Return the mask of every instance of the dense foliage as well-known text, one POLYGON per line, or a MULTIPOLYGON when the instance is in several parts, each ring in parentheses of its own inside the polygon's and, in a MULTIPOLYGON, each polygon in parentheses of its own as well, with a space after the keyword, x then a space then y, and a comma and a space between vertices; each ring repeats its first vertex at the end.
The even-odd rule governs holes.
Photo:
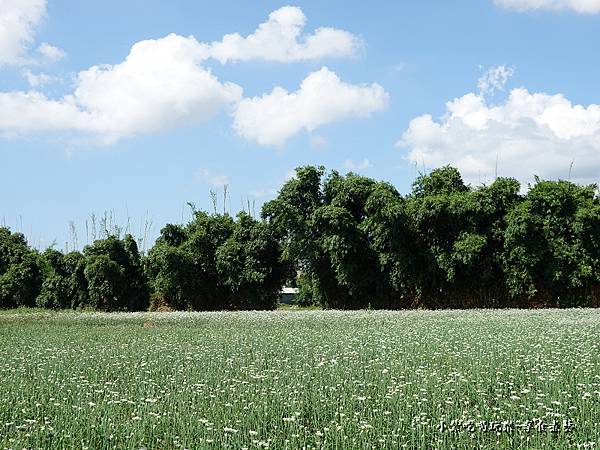
POLYGON ((391 185, 350 173, 343 176, 334 171, 326 177, 323 167, 305 167, 297 170, 296 177, 283 186, 277 198, 265 204, 262 215, 273 228, 283 246, 283 255, 299 272, 300 300, 304 302, 314 301, 325 307, 344 308, 467 307, 600 306, 600 203, 595 186, 580 186, 567 181, 537 181, 524 196, 520 194, 520 184, 514 179, 498 178, 490 185, 473 188, 464 184, 458 170, 444 166, 416 179, 411 193, 404 197, 391 185))
POLYGON ((97 240, 91 245, 85 247, 83 253, 72 252, 65 254, 51 247, 41 254, 28 246, 23 235, 19 233, 12 233, 6 228, 0 228, 0 308, 10 308, 24 306, 31 307, 35 306, 54 309, 75 308, 87 308, 110 311, 119 310, 144 310, 148 308, 148 288, 136 242, 131 235, 127 235, 122 239, 112 236, 97 240))
POLYGON ((161 234, 146 260, 147 273, 154 291, 152 309, 163 307, 198 310, 243 309, 274 309, 277 303, 278 296, 287 273, 287 265, 281 261, 280 246, 268 224, 256 220, 245 213, 239 213, 236 221, 228 215, 209 215, 203 212, 195 212, 193 220, 185 226, 168 225, 162 229, 161 234))
POLYGON ((186 225, 166 224, 148 255, 140 255, 134 237, 108 235, 79 251, 65 254, 51 248, 41 253, 29 247, 23 235, 0 227, 0 307, 90 308, 104 310, 177 309, 181 310, 274 309, 283 284, 298 286, 298 303, 345 309, 379 308, 560 307, 600 305, 600 203, 596 186, 581 186, 568 181, 537 181, 524 195, 517 180, 498 177, 490 186, 466 186, 457 170, 448 166, 417 177, 409 194, 403 197, 392 185, 355 174, 326 173, 323 167, 306 166, 296 169, 296 176, 283 185, 276 198, 263 205, 261 221, 243 212, 234 218, 227 214, 210 214, 194 210, 192 220, 186 225))
POLYGON ((42 282, 42 275, 37 253, 29 248, 24 236, 19 233, 11 233, 7 228, 0 228, 0 307, 7 308, 26 306, 35 306, 36 298, 40 290, 42 282))

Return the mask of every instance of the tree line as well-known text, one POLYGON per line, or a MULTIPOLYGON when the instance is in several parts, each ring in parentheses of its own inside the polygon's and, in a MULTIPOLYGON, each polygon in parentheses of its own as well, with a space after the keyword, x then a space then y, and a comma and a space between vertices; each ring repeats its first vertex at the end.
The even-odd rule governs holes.
POLYGON ((282 186, 276 198, 263 205, 260 220, 243 211, 236 216, 194 210, 188 225, 167 224, 148 253, 141 255, 133 236, 107 235, 78 251, 62 252, 50 247, 42 252, 30 247, 23 235, 0 227, 0 308, 31 307, 107 310, 213 310, 274 309, 283 285, 298 286, 297 303, 344 309, 379 308, 565 307, 600 306, 600 202, 595 185, 582 186, 565 180, 551 181, 537 179, 524 195, 518 180, 498 177, 492 184, 474 187, 465 184, 458 170, 448 165, 417 177, 409 194, 402 196, 393 185, 355 174, 327 173, 323 167, 306 166, 296 169, 296 176, 282 186))

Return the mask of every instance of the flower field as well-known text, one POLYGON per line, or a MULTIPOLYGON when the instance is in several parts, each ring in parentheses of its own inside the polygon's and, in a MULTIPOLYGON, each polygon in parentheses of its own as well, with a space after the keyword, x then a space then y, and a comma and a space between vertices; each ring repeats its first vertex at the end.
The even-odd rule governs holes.
POLYGON ((288 311, 221 313, 134 313, 0 312, 0 448, 57 448, 194 449, 397 448, 598 448, 600 444, 600 311, 589 309, 563 310, 376 311, 288 311))

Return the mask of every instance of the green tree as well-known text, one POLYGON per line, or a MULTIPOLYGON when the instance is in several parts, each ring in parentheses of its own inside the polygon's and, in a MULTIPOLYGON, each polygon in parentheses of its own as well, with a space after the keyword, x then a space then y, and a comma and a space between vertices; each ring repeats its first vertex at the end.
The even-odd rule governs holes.
POLYGON ((185 226, 169 225, 163 228, 157 241, 150 251, 146 260, 146 268, 154 293, 162 298, 166 304, 175 309, 198 310, 216 310, 226 308, 230 292, 219 275, 216 258, 217 249, 226 242, 233 233, 235 225, 233 219, 227 215, 211 215, 199 211, 194 213, 193 220, 185 226))
POLYGON ((216 251, 216 259, 219 278, 228 290, 227 309, 275 309, 285 278, 289 278, 288 272, 289 268, 281 259, 281 250, 272 230, 266 223, 257 221, 244 212, 238 214, 233 233, 216 251))
POLYGON ((46 308, 57 309, 63 309, 70 306, 70 297, 71 295, 69 283, 69 274, 64 260, 65 257, 63 253, 53 248, 49 248, 41 254, 43 273, 43 281, 40 293, 36 300, 37 306, 46 308))
POLYGON ((40 291, 42 282, 42 272, 40 267, 39 254, 28 246, 26 239, 21 233, 11 233, 8 228, 0 227, 0 308, 9 308, 25 306, 31 307, 35 305, 35 301, 40 291))
POLYGON ((404 308, 418 305, 417 293, 420 287, 421 273, 425 269, 418 242, 412 230, 406 206, 406 201, 393 186, 387 183, 377 183, 367 200, 365 207, 367 216, 361 227, 369 238, 369 244, 372 250, 377 256, 379 267, 379 284, 387 287, 388 295, 393 301, 386 307, 395 308, 404 308))
POLYGON ((406 201, 407 213, 416 247, 414 251, 418 261, 414 266, 420 269, 412 274, 417 286, 418 304, 429 307, 476 307, 505 306, 508 300, 507 290, 502 271, 503 231, 507 213, 520 201, 518 181, 511 179, 499 178, 489 186, 482 186, 474 189, 464 184, 457 170, 451 167, 444 167, 433 171, 428 175, 422 175, 416 180, 411 194, 406 201))
POLYGON ((147 284, 142 268, 142 264, 135 240, 129 234, 122 240, 115 236, 109 236, 104 239, 95 241, 92 245, 86 246, 83 251, 86 262, 84 272, 88 287, 88 296, 89 306, 101 310, 124 310, 133 311, 147 309, 149 300, 147 284))
POLYGON ((600 234, 600 205, 595 194, 596 186, 580 186, 567 181, 538 181, 528 192, 524 201, 509 214, 505 235, 504 269, 510 291, 514 296, 522 298, 521 303, 528 301, 542 306, 583 306, 598 301, 598 287, 600 280, 599 250, 600 234))
POLYGON ((360 308, 369 305, 389 306, 394 303, 394 296, 387 279, 381 272, 377 253, 370 244, 368 230, 365 226, 367 215, 366 207, 367 201, 377 185, 376 181, 351 173, 343 177, 334 171, 325 179, 325 168, 308 166, 296 169, 296 176, 284 184, 277 198, 264 205, 262 215, 274 229, 283 246, 284 257, 302 276, 302 298, 305 303, 310 296, 324 307, 339 308, 360 308))

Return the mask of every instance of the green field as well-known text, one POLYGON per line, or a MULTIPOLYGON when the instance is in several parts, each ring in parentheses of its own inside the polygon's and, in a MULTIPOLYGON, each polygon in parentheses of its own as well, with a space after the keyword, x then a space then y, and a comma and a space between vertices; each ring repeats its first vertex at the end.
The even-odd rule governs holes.
POLYGON ((0 448, 125 448, 129 449, 214 448, 412 448, 596 448, 600 446, 600 310, 424 311, 387 312, 291 311, 224 313, 146 313, 0 312, 0 448))

